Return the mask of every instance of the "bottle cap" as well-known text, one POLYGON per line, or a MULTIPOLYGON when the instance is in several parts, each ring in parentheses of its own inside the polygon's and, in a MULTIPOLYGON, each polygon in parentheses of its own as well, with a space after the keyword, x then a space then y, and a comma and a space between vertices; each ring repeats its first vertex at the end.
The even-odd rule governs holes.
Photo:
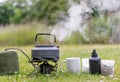
POLYGON ((92 53, 92 57, 98 57, 98 54, 95 49, 94 49, 92 53))

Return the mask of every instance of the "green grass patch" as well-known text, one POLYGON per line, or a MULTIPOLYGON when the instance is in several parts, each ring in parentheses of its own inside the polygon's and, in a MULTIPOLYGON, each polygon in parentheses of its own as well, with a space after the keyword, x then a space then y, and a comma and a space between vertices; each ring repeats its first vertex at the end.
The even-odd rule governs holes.
MULTIPOLYGON (((80 59, 85 58, 89 58, 93 49, 96 49, 101 59, 108 59, 115 60, 115 73, 114 77, 104 77, 100 75, 92 75, 87 73, 83 73, 81 72, 80 74, 70 73, 71 72, 62 73, 60 70, 60 68, 58 68, 58 76, 54 76, 54 75, 48 77, 40 74, 38 72, 37 74, 31 73, 33 70, 33 68, 31 64, 29 63, 28 62, 27 58, 22 54, 18 52, 19 56, 20 69, 20 73, 18 74, 2 76, 0 76, 0 82, 120 82, 120 77, 119 79, 120 73, 120 69, 119 71, 120 63, 120 45, 60 45, 60 58, 59 63, 63 60, 67 58, 68 57, 79 57, 80 59)), ((18 48, 20 48, 27 53, 30 58, 31 56, 31 48, 32 50, 33 46, 22 46, 18 48)), ((0 49, 1 50, 5 48, 7 48, 1 46, 0 49)))
POLYGON ((11 46, 16 45, 29 45, 34 43, 35 35, 37 33, 43 32, 47 32, 49 31, 45 29, 47 28, 43 25, 41 23, 40 25, 34 24, 28 24, 24 25, 16 25, 18 26, 14 25, 9 26, 2 28, 0 28, 0 45, 13 45, 11 46))

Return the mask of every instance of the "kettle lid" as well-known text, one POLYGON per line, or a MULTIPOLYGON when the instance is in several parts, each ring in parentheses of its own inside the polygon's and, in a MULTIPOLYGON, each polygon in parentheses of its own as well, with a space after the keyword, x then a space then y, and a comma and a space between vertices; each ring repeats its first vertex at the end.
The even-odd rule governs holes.
POLYGON ((36 44, 35 47, 54 47, 54 45, 48 44, 36 44))

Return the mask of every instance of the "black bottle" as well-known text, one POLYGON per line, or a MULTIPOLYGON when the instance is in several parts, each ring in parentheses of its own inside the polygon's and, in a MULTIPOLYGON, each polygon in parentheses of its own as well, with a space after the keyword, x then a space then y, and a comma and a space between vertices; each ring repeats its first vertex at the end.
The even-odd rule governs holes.
POLYGON ((99 58, 97 53, 95 49, 94 49, 91 55, 91 58, 89 60, 89 70, 91 74, 101 74, 101 59, 99 58))

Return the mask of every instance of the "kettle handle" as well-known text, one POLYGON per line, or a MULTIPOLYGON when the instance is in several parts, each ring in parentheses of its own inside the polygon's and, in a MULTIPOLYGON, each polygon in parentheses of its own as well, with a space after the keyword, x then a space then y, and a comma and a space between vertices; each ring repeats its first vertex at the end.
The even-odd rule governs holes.
POLYGON ((39 35, 44 35, 53 36, 54 38, 54 43, 56 43, 56 36, 54 34, 44 33, 37 33, 35 37, 35 43, 37 40, 39 35))

